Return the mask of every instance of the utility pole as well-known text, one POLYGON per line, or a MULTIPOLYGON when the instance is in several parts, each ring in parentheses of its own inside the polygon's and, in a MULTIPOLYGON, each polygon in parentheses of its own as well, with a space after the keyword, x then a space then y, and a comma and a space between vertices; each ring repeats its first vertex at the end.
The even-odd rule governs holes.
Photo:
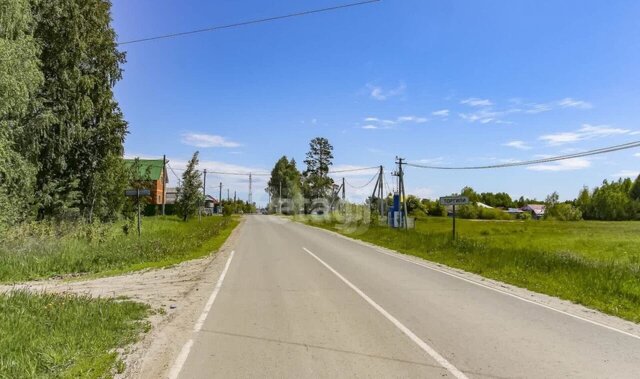
POLYGON ((163 217, 165 215, 166 195, 166 191, 167 177, 166 172, 167 174, 166 167, 166 163, 167 163, 166 159, 166 155, 163 155, 163 170, 162 174, 163 178, 163 185, 162 206, 162 213, 163 217))
POLYGON ((236 190, 234 190, 234 203, 236 203, 237 199, 236 194, 236 190))
POLYGON ((207 169, 204 169, 203 172, 203 194, 206 199, 206 183, 207 173, 207 169))
POLYGON ((251 204, 253 203, 252 198, 252 175, 253 174, 249 173, 249 188, 248 203, 251 204))
POLYGON ((222 182, 220 182, 219 185, 219 190, 218 207, 218 211, 219 213, 222 206, 222 182))
POLYGON ((231 189, 227 188, 227 201, 230 202, 230 190, 231 189))
POLYGON ((402 202, 403 212, 401 212, 402 218, 402 226, 406 229, 408 229, 408 223, 407 221, 408 215, 406 203, 406 194, 404 184, 404 178, 403 167, 404 159, 402 158, 396 157, 398 166, 398 187, 400 198, 402 202))
POLYGON ((278 209, 278 213, 281 214, 281 209, 282 191, 282 183, 280 180, 279 185, 279 196, 278 209))
POLYGON ((381 217, 384 217, 384 185, 384 174, 383 167, 381 164, 380 168, 379 179, 379 189, 380 209, 380 213, 381 217))

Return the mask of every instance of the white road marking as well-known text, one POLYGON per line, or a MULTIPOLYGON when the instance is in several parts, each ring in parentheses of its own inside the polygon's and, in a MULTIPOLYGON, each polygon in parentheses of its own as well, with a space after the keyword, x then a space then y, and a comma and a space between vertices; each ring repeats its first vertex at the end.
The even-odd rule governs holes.
POLYGON ((369 297, 357 287, 317 256, 305 247, 301 248, 309 254, 339 278, 386 318, 390 321, 424 351, 442 366, 448 370, 453 376, 459 379, 467 379, 467 376, 450 363, 448 360, 441 355, 393 316, 369 297))
POLYGON ((599 326, 640 340, 640 336, 625 331, 602 323, 579 316, 532 300, 527 299, 512 293, 481 283, 463 277, 425 264, 384 251, 378 249, 374 249, 383 254, 388 255, 401 260, 444 274, 464 281, 517 299, 525 302, 539 306, 588 323, 599 326))
POLYGON ((408 258, 402 257, 400 253, 392 253, 382 250, 382 248, 362 241, 352 239, 335 232, 312 226, 311 227, 334 235, 349 241, 371 249, 383 254, 423 267, 436 272, 450 276, 464 281, 499 293, 522 301, 548 309, 576 319, 631 337, 640 340, 640 336, 611 326, 561 310, 551 306, 532 300, 520 296, 470 279, 455 274, 444 270, 433 267, 428 264, 421 263, 408 258))
MULTIPOLYGON (((208 300, 199 318, 194 326, 193 332, 194 334, 200 331, 204 323, 220 290, 225 277, 229 268, 231 262, 234 255, 234 251, 231 251, 230 255, 213 291, 208 300)), ((177 379, 180 373, 194 343, 193 336, 182 348, 168 376, 171 379, 177 379)))

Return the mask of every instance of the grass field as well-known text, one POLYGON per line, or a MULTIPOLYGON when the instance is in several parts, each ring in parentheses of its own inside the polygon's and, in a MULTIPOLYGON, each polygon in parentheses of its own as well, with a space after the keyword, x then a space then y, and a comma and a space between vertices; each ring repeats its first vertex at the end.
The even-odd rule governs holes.
POLYGON ((148 325, 144 320, 149 311, 148 306, 133 302, 97 299, 68 295, 64 296, 13 292, 8 294, 0 295, 0 378, 97 378, 110 377, 112 372, 123 370, 123 363, 119 361, 115 349, 135 341, 141 332, 147 329, 148 325))
POLYGON ((175 217, 152 217, 143 220, 143 230, 141 238, 134 233, 125 234, 122 230, 122 225, 115 224, 84 229, 81 227, 65 232, 60 237, 55 230, 45 230, 29 231, 6 240, 0 246, 0 282, 14 282, 62 276, 88 275, 114 275, 119 273, 153 267, 161 267, 204 256, 220 247, 240 220, 235 217, 205 217, 200 220, 195 219, 185 223, 175 217))
POLYGON ((458 241, 453 242, 451 236, 451 218, 424 218, 417 221, 416 229, 407 231, 390 229, 384 226, 350 226, 345 228, 343 224, 334 220, 329 222, 306 220, 312 224, 340 232, 346 235, 405 253, 444 264, 539 292, 559 297, 640 323, 640 222, 614 222, 490 221, 457 220, 458 241))

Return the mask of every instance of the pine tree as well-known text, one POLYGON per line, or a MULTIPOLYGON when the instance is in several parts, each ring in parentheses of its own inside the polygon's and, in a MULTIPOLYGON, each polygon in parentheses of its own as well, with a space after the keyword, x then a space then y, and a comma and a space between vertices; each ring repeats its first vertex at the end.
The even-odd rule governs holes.
POLYGON ((184 221, 187 221, 188 217, 195 215, 204 202, 204 197, 201 191, 203 184, 200 174, 196 169, 199 162, 198 157, 199 153, 197 150, 194 154, 182 176, 182 181, 181 185, 178 189, 177 211, 179 216, 183 218, 184 221))
POLYGON ((326 138, 317 137, 310 141, 309 147, 309 151, 306 155, 305 163, 307 167, 303 174, 304 180, 303 185, 305 196, 310 199, 321 198, 330 198, 334 182, 332 178, 328 176, 329 169, 332 164, 333 154, 332 156, 333 147, 326 138))

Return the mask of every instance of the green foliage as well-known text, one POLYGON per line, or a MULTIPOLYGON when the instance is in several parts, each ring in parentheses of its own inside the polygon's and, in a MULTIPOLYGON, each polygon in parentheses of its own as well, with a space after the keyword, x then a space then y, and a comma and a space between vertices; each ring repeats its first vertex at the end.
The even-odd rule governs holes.
POLYGON ((118 51, 115 39, 115 32, 111 26, 110 2, 103 0, 69 0, 65 1, 35 1, 31 2, 35 23, 32 35, 39 46, 40 69, 47 79, 39 89, 24 126, 24 132, 21 137, 20 152, 37 168, 35 188, 39 219, 68 214, 67 208, 89 220, 97 213, 103 218, 113 218, 117 211, 108 207, 109 201, 103 201, 113 187, 100 181, 112 178, 107 172, 113 169, 113 157, 121 156, 127 127, 113 95, 112 88, 121 77, 121 65, 125 60, 124 53, 118 51))
POLYGON ((606 220, 617 221, 638 219, 640 214, 640 201, 634 199, 635 184, 628 178, 610 182, 605 180, 601 186, 594 188, 590 195, 585 187, 581 192, 575 203, 580 209, 585 219, 606 220))
POLYGON ((0 244, 0 282, 14 282, 68 275, 118 273, 152 267, 160 267, 203 256, 217 250, 238 223, 238 219, 222 217, 205 217, 184 222, 175 217, 159 217, 143 218, 141 238, 134 233, 124 234, 121 229, 127 222, 108 224, 92 224, 45 221, 28 224, 13 228, 0 244))
POLYGON ((23 123, 33 101, 34 95, 43 81, 43 76, 39 69, 38 48, 32 35, 33 21, 29 0, 0 1, 0 233, 9 226, 26 220, 31 214, 34 190, 34 169, 18 151, 19 140, 23 132, 23 123))
POLYGON ((286 214, 298 214, 303 207, 304 203, 302 192, 301 175, 296 166, 296 161, 292 158, 290 161, 286 156, 282 156, 276 163, 271 172, 271 176, 266 189, 270 196, 271 200, 269 206, 270 212, 276 212, 279 208, 279 200, 283 198, 282 211, 286 214))
POLYGON ((429 216, 440 217, 447 216, 447 212, 445 207, 440 204, 438 200, 432 201, 428 199, 422 199, 421 202, 423 208, 429 216))
POLYGON ((408 195, 406 200, 407 210, 407 211, 410 215, 415 214, 423 214, 424 210, 419 198, 413 195, 408 195))
POLYGON ((191 216, 195 215, 202 206, 204 201, 204 197, 201 191, 203 184, 200 174, 196 168, 199 162, 198 157, 198 152, 196 151, 191 159, 188 163, 187 167, 182 176, 182 185, 178 188, 177 199, 177 210, 178 214, 185 221, 191 216))
POLYGON ((565 203, 561 203, 551 206, 547 206, 545 210, 545 214, 544 218, 549 220, 566 221, 577 221, 582 220, 582 212, 576 207, 570 204, 565 203))
POLYGON ((334 182, 332 178, 328 176, 329 169, 332 164, 333 154, 332 156, 333 147, 326 138, 316 137, 310 141, 308 154, 307 152, 304 163, 308 166, 303 173, 303 190, 304 196, 308 199, 330 199, 333 189, 334 182))
POLYGON ((140 333, 148 329, 148 323, 144 321, 149 313, 149 306, 129 301, 90 298, 84 296, 41 294, 32 294, 25 292, 12 292, 0 295, 0 378, 59 378, 66 377, 99 378, 108 377, 115 366, 117 357, 115 350, 136 341, 140 333))

